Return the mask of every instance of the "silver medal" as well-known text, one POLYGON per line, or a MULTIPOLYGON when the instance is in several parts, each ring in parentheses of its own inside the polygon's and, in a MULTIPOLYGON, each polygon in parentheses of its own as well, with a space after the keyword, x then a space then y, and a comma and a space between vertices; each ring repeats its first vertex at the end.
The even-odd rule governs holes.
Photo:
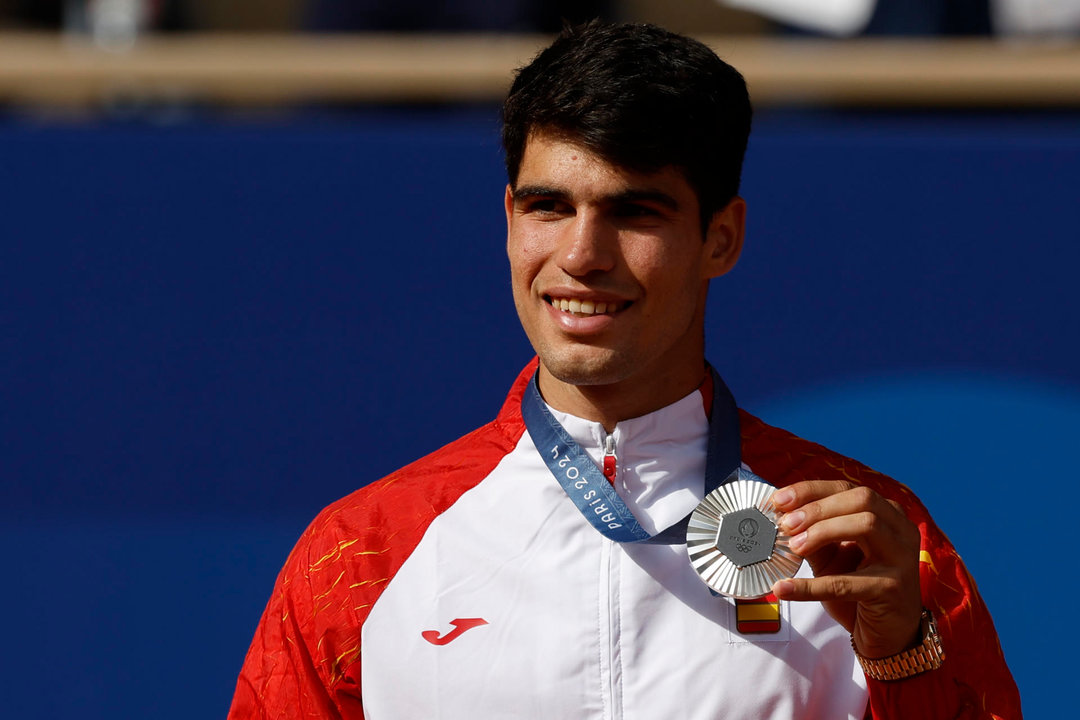
POLYGON ((776 488, 741 467, 735 479, 721 485, 706 496, 691 515, 687 529, 687 550, 693 567, 708 586, 720 594, 742 599, 758 598, 769 593, 774 582, 780 579, 793 577, 803 560, 788 547, 789 538, 778 529, 779 516, 768 501, 776 488))

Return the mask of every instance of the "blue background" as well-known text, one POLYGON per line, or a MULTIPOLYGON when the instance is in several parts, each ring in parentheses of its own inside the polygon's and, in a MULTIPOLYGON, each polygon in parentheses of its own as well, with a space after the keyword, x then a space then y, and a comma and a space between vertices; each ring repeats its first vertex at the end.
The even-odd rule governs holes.
MULTIPOLYGON (((430 108, 246 117, 198 114, 67 124, 9 116, 0 122, 0 534, 5 569, 0 602, 7 643, 0 657, 0 704, 7 718, 223 717, 247 646, 285 554, 320 507, 490 419, 530 351, 513 314, 504 253, 503 179, 494 108, 430 108)), ((1045 717, 1062 705, 1069 664, 1053 661, 1077 643, 1069 596, 1072 552, 1062 511, 1073 481, 1080 413, 1076 276, 1080 253, 1075 217, 1080 176, 1080 119, 1074 113, 980 114, 773 111, 758 117, 743 179, 750 210, 747 247, 736 271, 712 285, 708 352, 745 408, 896 476, 917 491, 966 559, 993 613, 1029 717, 1045 717)))

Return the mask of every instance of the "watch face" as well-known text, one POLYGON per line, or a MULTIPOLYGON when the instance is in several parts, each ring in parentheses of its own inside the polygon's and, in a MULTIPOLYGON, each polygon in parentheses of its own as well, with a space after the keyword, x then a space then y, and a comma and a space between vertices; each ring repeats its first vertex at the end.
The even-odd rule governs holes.
POLYGON ((743 599, 760 597, 769 593, 774 582, 795 575, 803 559, 789 549, 787 536, 778 529, 779 517, 769 501, 776 488, 749 472, 740 468, 735 476, 707 495, 691 515, 687 530, 687 549, 691 563, 707 586, 721 594, 743 599))

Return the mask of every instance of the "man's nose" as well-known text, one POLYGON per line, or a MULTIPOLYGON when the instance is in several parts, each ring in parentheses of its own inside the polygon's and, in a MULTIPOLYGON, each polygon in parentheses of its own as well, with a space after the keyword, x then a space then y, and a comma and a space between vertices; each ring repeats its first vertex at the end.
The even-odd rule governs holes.
POLYGON ((579 212, 566 227, 558 249, 557 261, 561 269, 572 276, 579 277, 595 272, 605 272, 614 269, 617 256, 618 231, 601 217, 595 214, 579 212))

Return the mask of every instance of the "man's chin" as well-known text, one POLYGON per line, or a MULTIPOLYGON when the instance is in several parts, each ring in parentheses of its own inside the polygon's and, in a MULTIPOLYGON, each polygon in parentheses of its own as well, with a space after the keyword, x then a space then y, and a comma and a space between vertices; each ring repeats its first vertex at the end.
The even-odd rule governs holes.
POLYGON ((595 351, 587 353, 541 354, 541 363, 545 371, 559 382, 576 386, 595 386, 610 385, 626 379, 632 372, 632 364, 612 352, 595 351))

